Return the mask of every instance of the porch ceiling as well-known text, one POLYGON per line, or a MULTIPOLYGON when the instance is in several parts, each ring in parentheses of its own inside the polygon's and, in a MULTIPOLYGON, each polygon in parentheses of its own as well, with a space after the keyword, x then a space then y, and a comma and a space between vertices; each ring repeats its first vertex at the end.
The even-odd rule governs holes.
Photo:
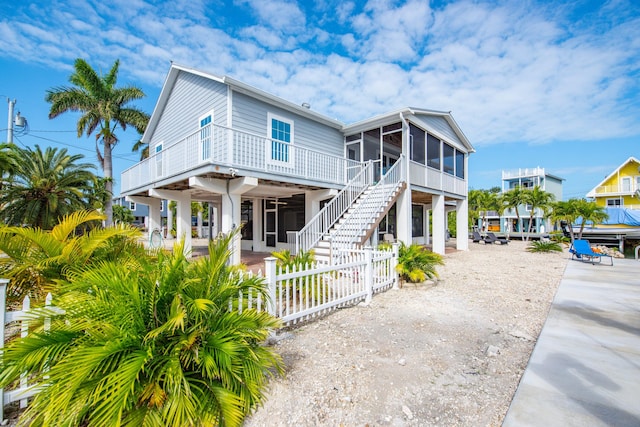
MULTIPOLYGON (((309 190, 318 190, 325 189, 325 187, 306 185, 274 180, 262 179, 258 179, 258 186, 242 195, 244 197, 270 198, 284 198, 303 193, 309 190)), ((189 187, 188 179, 182 179, 165 185, 153 187, 159 189, 179 191, 187 191, 191 193, 191 197, 193 201, 213 201, 218 199, 219 195, 202 190, 189 187)), ((206 173, 198 176, 205 178, 218 179, 224 180, 229 178, 229 174, 217 173, 206 173)), ((147 190, 140 192, 134 195, 148 196, 147 190)))

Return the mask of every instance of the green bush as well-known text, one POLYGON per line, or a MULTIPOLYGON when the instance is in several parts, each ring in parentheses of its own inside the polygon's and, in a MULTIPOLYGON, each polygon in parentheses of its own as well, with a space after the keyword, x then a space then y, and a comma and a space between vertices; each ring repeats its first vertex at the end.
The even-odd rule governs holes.
POLYGON ((562 247, 560 243, 553 241, 545 241, 539 240, 541 241, 532 241, 528 247, 527 246, 527 251, 532 252, 538 253, 553 252, 562 252, 562 247))
POLYGON ((248 307, 247 292, 258 292, 266 301, 268 293, 263 279, 239 274, 227 265, 231 235, 210 243, 208 256, 189 261, 179 244, 172 253, 159 252, 157 259, 142 257, 120 261, 106 261, 72 276, 72 280, 63 282, 54 302, 64 313, 48 312, 52 317, 50 331, 44 330, 42 320, 32 322, 33 333, 6 346, 0 364, 0 388, 9 385, 25 374, 42 385, 40 390, 19 420, 20 425, 81 426, 205 426, 239 426, 245 416, 263 401, 268 377, 282 371, 282 361, 273 349, 263 345, 270 331, 281 323, 270 314, 248 307))
POLYGON ((402 281, 413 283, 419 283, 428 279, 437 278, 438 274, 435 268, 438 265, 445 265, 442 256, 427 249, 423 246, 416 244, 412 244, 408 246, 401 242, 399 250, 398 264, 396 269, 399 274, 402 281))

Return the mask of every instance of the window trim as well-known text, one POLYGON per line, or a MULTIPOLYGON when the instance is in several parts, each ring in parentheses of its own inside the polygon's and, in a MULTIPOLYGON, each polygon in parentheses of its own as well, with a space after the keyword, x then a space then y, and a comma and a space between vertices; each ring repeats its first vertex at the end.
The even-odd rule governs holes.
POLYGON ((281 166, 294 166, 294 157, 295 149, 293 148, 294 144, 294 121, 270 112, 267 113, 267 142, 265 145, 265 151, 266 149, 265 158, 267 159, 267 163, 274 164, 281 166), (272 126, 273 120, 290 125, 289 126, 289 137, 290 141, 278 140, 273 138, 273 128, 272 126), (288 144, 286 152, 286 160, 281 160, 274 157, 273 147, 274 141, 281 141, 282 144, 288 144))
POLYGON ((213 125, 215 116, 214 115, 214 110, 212 109, 201 115, 198 119, 198 129, 199 133, 198 144, 198 153, 200 162, 204 162, 210 159, 212 153, 213 137, 213 132, 210 126, 208 134, 204 138, 202 133, 206 126, 213 125), (206 139, 208 141, 208 145, 205 151, 205 146, 204 142, 206 139), (208 118, 211 119, 203 125, 202 121, 208 118))
POLYGON ((163 146, 163 142, 161 141, 154 146, 155 167, 156 177, 164 177, 163 146))

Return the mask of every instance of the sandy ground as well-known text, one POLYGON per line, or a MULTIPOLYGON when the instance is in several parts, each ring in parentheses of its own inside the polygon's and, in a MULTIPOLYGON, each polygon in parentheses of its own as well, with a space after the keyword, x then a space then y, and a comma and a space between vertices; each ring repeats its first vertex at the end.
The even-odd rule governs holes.
POLYGON ((286 364, 286 377, 271 381, 268 400, 244 425, 251 426, 500 426, 548 312, 568 259, 568 253, 536 254, 527 252, 525 242, 512 241, 508 246, 471 244, 470 251, 446 254, 444 266, 439 268, 440 279, 437 283, 411 284, 376 295, 370 305, 362 304, 338 311, 315 322, 280 334, 275 345, 286 364))

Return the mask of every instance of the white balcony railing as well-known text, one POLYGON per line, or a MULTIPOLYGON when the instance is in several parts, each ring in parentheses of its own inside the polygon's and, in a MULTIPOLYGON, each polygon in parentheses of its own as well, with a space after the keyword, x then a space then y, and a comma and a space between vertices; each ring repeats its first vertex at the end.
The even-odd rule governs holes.
POLYGON ((545 168, 535 167, 537 168, 529 168, 509 170, 502 170, 502 180, 518 178, 533 177, 537 176, 544 177, 545 175, 545 168))
POLYGON ((121 191, 125 192, 148 186, 155 182, 169 178, 209 164, 268 173, 285 177, 301 178, 326 184, 344 185, 359 172, 364 165, 359 162, 270 139, 259 135, 243 132, 222 126, 211 124, 170 145, 166 145, 158 152, 123 172, 121 176, 121 191))
POLYGON ((621 182, 616 185, 611 185, 599 186, 595 188, 595 193, 599 195, 611 194, 624 195, 630 195, 634 193, 640 189, 640 185, 633 182, 621 182))

